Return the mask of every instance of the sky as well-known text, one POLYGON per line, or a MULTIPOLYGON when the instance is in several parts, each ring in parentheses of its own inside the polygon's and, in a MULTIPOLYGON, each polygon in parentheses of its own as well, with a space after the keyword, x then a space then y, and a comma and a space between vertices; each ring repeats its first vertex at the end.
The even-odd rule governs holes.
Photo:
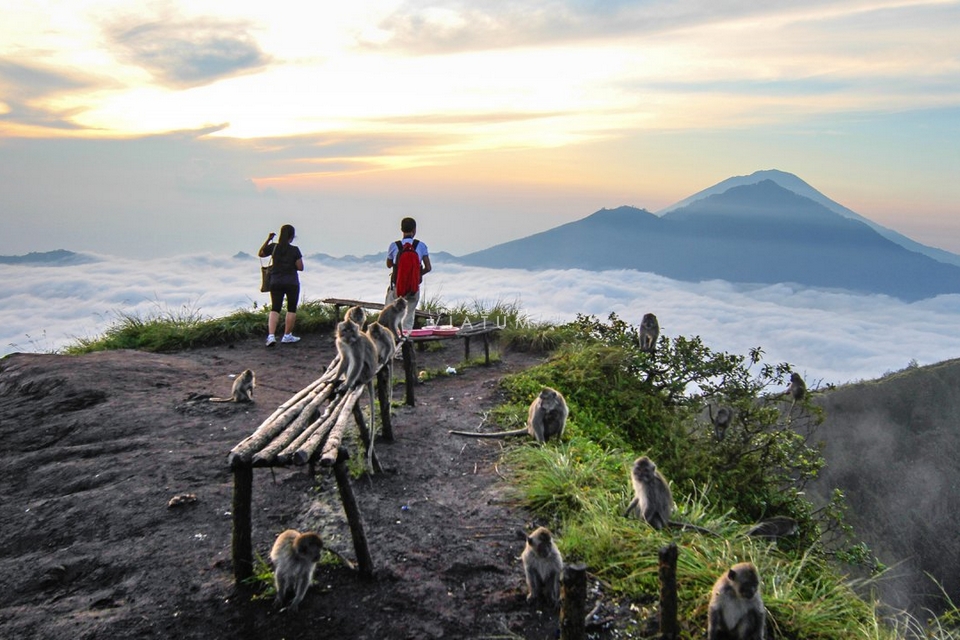
MULTIPOLYGON (((440 260, 424 279, 423 297, 450 308, 492 308, 498 304, 517 305, 530 322, 561 323, 574 320, 578 312, 606 320, 611 312, 637 326, 646 312, 656 313, 664 336, 700 336, 709 349, 746 356, 753 347, 762 347, 765 363, 789 362, 811 387, 874 379, 912 364, 926 365, 960 357, 960 295, 946 295, 910 304, 881 295, 858 295, 780 285, 747 287, 723 282, 684 283, 637 271, 582 272, 569 270, 529 271, 467 267, 440 260)), ((259 266, 255 257, 234 258, 208 253, 169 258, 139 259, 100 255, 97 261, 71 267, 0 265, 0 355, 16 352, 52 352, 81 340, 98 337, 126 316, 141 318, 209 318, 268 304, 268 294, 259 293, 259 266)), ((307 255, 301 278, 301 298, 316 301, 328 297, 382 301, 390 272, 378 261, 349 265, 325 262, 307 255)), ((456 366, 463 350, 453 349, 448 366, 456 366)), ((307 333, 303 340, 329 339, 307 333)))
POLYGON ((0 256, 62 249, 149 260, 180 255, 254 253, 269 231, 293 223, 304 252, 363 255, 380 252, 399 234, 399 218, 412 214, 431 250, 461 255, 585 217, 603 207, 631 205, 656 211, 727 178, 769 168, 793 173, 835 201, 918 242, 960 253, 960 2, 900 0, 716 0, 593 1, 357 0, 352 2, 53 0, 0 0, 0 256))

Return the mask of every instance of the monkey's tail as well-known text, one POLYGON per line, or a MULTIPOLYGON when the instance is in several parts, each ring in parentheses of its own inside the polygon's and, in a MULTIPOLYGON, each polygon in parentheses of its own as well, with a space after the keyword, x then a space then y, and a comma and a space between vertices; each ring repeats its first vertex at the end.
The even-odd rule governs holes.
POLYGON ((208 398, 208 401, 213 402, 236 402, 238 401, 233 398, 210 397, 212 398, 208 398))
POLYGON ((520 429, 501 432, 485 433, 471 432, 452 430, 449 431, 450 434, 466 437, 483 438, 502 438, 527 434, 527 428, 522 428, 520 429))

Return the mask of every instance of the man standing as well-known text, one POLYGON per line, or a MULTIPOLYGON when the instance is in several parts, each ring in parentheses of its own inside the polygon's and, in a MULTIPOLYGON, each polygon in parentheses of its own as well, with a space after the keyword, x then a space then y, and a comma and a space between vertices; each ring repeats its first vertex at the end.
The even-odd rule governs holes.
POLYGON ((417 229, 415 219, 406 216, 401 222, 402 239, 391 243, 387 251, 386 266, 392 270, 390 286, 387 291, 385 304, 389 305, 400 296, 407 299, 407 310, 402 322, 402 329, 407 332, 413 328, 416 308, 420 299, 420 285, 423 275, 431 271, 431 264, 426 244, 414 238, 417 229))

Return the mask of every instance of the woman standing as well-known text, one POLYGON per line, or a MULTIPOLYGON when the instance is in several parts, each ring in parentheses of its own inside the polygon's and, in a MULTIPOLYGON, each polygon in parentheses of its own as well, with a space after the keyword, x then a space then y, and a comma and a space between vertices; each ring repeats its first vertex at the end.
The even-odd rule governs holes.
POLYGON ((268 321, 268 335, 266 341, 266 347, 274 346, 277 341, 275 335, 284 298, 288 301, 284 324, 284 334, 280 342, 287 343, 297 342, 301 339, 293 335, 300 287, 298 273, 304 269, 301 250, 291 243, 295 236, 295 228, 287 223, 281 227, 279 237, 276 243, 271 242, 275 235, 272 231, 258 252, 260 257, 273 256, 273 266, 270 283, 271 309, 268 321))

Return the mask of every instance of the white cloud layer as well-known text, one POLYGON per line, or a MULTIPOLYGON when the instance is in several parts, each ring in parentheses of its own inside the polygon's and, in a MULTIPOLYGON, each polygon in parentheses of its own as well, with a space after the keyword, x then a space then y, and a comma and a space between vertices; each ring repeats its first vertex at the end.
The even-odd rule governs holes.
MULTIPOLYGON (((812 384, 872 379, 915 362, 923 365, 960 357, 960 295, 949 295, 909 304, 887 297, 810 290, 781 285, 748 288, 723 282, 683 283, 650 274, 628 271, 592 272, 573 270, 536 272, 486 269, 435 263, 435 271, 426 277, 424 295, 449 305, 481 303, 488 308, 498 302, 517 303, 532 321, 565 322, 582 313, 605 319, 613 311, 630 324, 638 324, 645 312, 657 313, 664 336, 699 335, 710 349, 740 354, 762 346, 767 362, 789 362, 812 384)), ((268 302, 268 295, 257 292, 259 275, 257 260, 205 255, 192 255, 156 260, 135 260, 103 256, 101 262, 65 267, 0 265, 0 276, 6 284, 0 298, 0 353, 54 351, 83 338, 101 336, 122 314, 143 317, 196 313, 210 318, 268 302)), ((389 272, 375 263, 336 267, 308 259, 302 277, 302 299, 315 300, 332 297, 381 301, 389 272)))

